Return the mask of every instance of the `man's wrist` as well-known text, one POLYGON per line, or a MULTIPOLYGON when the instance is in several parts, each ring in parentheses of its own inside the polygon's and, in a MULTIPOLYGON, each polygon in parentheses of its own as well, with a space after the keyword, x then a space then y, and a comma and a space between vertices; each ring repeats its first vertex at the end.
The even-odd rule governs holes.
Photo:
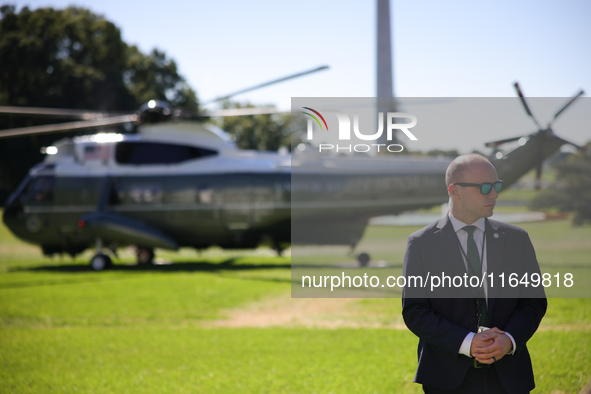
POLYGON ((476 333, 470 332, 469 332, 464 339, 458 352, 460 354, 462 354, 468 357, 472 357, 471 353, 470 352, 472 341, 475 334, 476 333))
POLYGON ((510 339, 511 343, 511 347, 507 353, 508 355, 512 355, 515 353, 516 347, 516 343, 514 339, 511 334, 505 331, 505 335, 510 339))

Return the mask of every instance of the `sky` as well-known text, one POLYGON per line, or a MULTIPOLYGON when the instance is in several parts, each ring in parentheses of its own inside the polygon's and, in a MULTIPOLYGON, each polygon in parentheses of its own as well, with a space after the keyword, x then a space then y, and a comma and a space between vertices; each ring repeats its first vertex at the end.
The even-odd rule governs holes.
MULTIPOLYGON (((175 0, 161 1, 20 0, 12 3, 18 6, 63 8, 69 5, 83 6, 103 15, 119 27, 125 42, 137 45, 144 53, 158 47, 175 60, 181 73, 204 101, 270 80, 323 65, 331 66, 328 70, 234 97, 234 99, 262 105, 271 104, 288 111, 293 97, 370 97, 375 95, 375 57, 376 2, 372 0, 335 1, 331 0, 289 2, 254 0, 248 2, 233 0, 215 2, 175 0)), ((513 82, 518 81, 527 97, 570 97, 582 89, 591 94, 591 23, 591 2, 584 0, 549 1, 534 0, 482 2, 478 1, 391 0, 391 10, 395 96, 401 97, 515 97, 513 82)), ((556 123, 555 133, 580 145, 591 139, 588 99, 567 110, 556 123), (567 115, 575 119, 580 127, 559 129, 567 115)), ((443 138, 430 138, 425 148, 457 146, 461 152, 482 147, 482 142, 516 135, 513 129, 467 141, 450 142, 443 138)), ((548 121, 554 113, 543 113, 537 108, 531 108, 542 124, 548 121)), ((530 129, 523 129, 524 134, 533 131, 535 125, 530 121, 530 129)))

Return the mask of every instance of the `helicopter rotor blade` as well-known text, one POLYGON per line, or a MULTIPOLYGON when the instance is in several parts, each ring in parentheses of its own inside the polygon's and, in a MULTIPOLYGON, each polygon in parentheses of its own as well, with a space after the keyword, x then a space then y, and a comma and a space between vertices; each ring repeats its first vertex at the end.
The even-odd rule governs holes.
POLYGON ((501 140, 493 141, 485 143, 485 146, 488 147, 495 147, 495 148, 503 144, 519 140, 520 139, 524 137, 519 136, 521 137, 515 137, 501 140))
POLYGON ((251 87, 237 91, 227 95, 215 98, 206 102, 202 103, 203 105, 227 99, 234 96, 254 90, 274 84, 309 74, 330 68, 326 65, 324 65, 307 71, 301 72, 284 77, 267 82, 251 87))
POLYGON ((535 118, 529 108, 525 99, 524 95, 523 95, 518 83, 516 81, 514 85, 518 95, 519 96, 527 114, 530 116, 538 127, 538 129, 542 129, 542 128, 539 123, 535 118))
POLYGON ((38 126, 1 130, 0 131, 0 138, 46 133, 59 132, 63 132, 79 130, 84 130, 104 127, 115 126, 137 121, 137 115, 133 114, 134 115, 127 115, 112 117, 96 120, 81 121, 38 126))
POLYGON ((31 116, 61 118, 69 118, 85 120, 97 120, 117 115, 121 115, 121 113, 107 113, 88 110, 63 109, 57 108, 26 107, 11 106, 0 106, 0 114, 23 116, 31 116))
POLYGON ((572 146, 576 148, 578 150, 582 152, 586 152, 586 148, 585 146, 581 146, 577 144, 556 136, 556 138, 557 138, 563 142, 563 144, 567 144, 572 146))
POLYGON ((582 90, 580 90, 577 94, 570 99, 559 111, 555 114, 553 119, 552 122, 549 123, 552 124, 561 113, 575 101, 578 97, 582 96, 585 92, 582 90))
POLYGON ((195 118, 214 117, 239 116, 253 115, 270 114, 288 113, 290 111, 283 111, 273 107, 262 107, 260 108, 246 108, 224 109, 220 110, 201 113, 194 116, 195 118))

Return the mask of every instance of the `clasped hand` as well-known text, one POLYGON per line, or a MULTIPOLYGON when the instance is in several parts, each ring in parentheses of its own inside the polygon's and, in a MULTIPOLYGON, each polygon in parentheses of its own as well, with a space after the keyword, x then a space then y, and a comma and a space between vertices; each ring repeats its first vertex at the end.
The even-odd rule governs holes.
POLYGON ((486 364, 491 364, 496 361, 498 361, 510 351, 512 347, 512 343, 509 337, 501 330, 496 327, 476 334, 475 334, 472 340, 470 349, 470 353, 478 362, 486 364))

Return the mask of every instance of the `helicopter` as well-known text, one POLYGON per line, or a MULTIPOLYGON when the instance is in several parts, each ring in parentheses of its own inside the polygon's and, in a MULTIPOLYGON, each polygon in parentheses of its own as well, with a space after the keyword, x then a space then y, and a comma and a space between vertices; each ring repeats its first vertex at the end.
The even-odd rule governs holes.
MULTIPOLYGON (((91 130, 115 125, 140 124, 140 134, 99 133, 61 140, 45 148, 46 159, 32 169, 4 205, 3 222, 17 237, 40 246, 44 254, 67 253, 74 256, 93 246, 96 251, 90 262, 90 268, 99 271, 109 267, 118 246, 136 245, 138 264, 153 263, 155 247, 176 250, 180 247, 206 248, 215 245, 225 248, 253 248, 264 242, 280 253, 289 244, 346 245, 355 250, 371 218, 440 205, 449 201, 443 178, 451 159, 388 155, 377 157, 362 155, 343 156, 315 154, 309 149, 278 152, 240 151, 224 131, 211 125, 187 121, 207 117, 279 112, 273 108, 251 108, 210 112, 198 115, 180 114, 165 102, 152 100, 132 114, 104 114, 100 112, 13 107, 0 107, 0 114, 44 115, 79 119, 68 123, 0 131, 0 137, 72 130, 91 130)), ((522 104, 539 129, 528 135, 488 143, 494 150, 491 159, 506 188, 535 167, 541 174, 542 162, 565 144, 575 145, 555 135, 550 124, 543 129, 532 114, 517 84, 522 104), (498 149, 502 144, 519 140, 519 147, 504 155, 498 149)), ((377 16, 377 98, 387 98, 390 103, 378 111, 396 111, 392 82, 389 1, 379 0, 377 16)), ((324 66, 236 92, 220 99, 328 68, 324 66)), ((357 254, 357 261, 364 267, 370 260, 369 253, 357 254)), ((554 120, 581 95, 582 90, 555 114, 554 120)))
MULTIPOLYGON (((240 206, 245 200, 242 193, 253 186, 253 177, 219 175, 237 166, 255 176, 277 161, 276 155, 269 154, 261 161, 259 155, 240 152, 225 132, 213 125, 193 121, 216 116, 232 116, 279 113, 275 108, 246 108, 209 111, 198 114, 185 114, 161 100, 150 100, 132 114, 113 114, 81 110, 0 106, 0 114, 80 119, 72 122, 5 130, 0 131, 0 138, 36 134, 99 129, 116 126, 141 125, 141 134, 98 133, 60 140, 41 150, 47 155, 44 161, 30 170, 28 175, 5 204, 4 221, 15 234, 25 240, 40 245, 44 254, 67 253, 74 256, 87 248, 89 238, 98 251, 91 261, 91 268, 101 270, 111 265, 111 258, 103 252, 103 239, 109 240, 111 253, 116 255, 117 243, 137 245, 138 263, 152 263, 155 247, 175 249, 188 242, 182 235, 184 225, 194 227, 193 220, 208 231, 192 246, 203 248, 215 243, 223 247, 254 247, 260 234, 236 232, 220 236, 222 229, 216 232, 216 223, 226 225, 233 229, 248 228, 248 209, 240 206), (197 216, 180 214, 183 219, 174 226, 178 231, 164 229, 173 236, 164 235, 160 227, 142 223, 142 203, 150 211, 171 199, 191 212, 195 211, 194 203, 200 204, 197 216), (192 172, 196 159, 204 163, 194 175, 205 173, 209 176, 195 180, 198 189, 194 195, 184 182, 191 181, 183 176, 192 172), (93 214, 80 216, 75 222, 80 228, 73 228, 67 224, 75 216, 88 211, 88 204, 96 204, 93 214), (134 213, 109 213, 116 204, 126 212, 130 204, 137 205, 132 211, 141 212, 139 221, 134 213), (24 213, 26 217, 23 227, 17 223, 24 213), (207 212, 206 206, 218 206, 214 211, 207 212), (233 189, 220 187, 229 183, 233 189), (236 209, 229 207, 233 203, 237 205, 236 209), (175 181, 175 174, 181 177, 175 181)), ((219 101, 248 91, 327 69, 329 66, 321 66, 231 93, 210 101, 219 101)), ((280 253, 280 244, 289 241, 289 231, 285 234, 285 225, 275 229, 273 224, 273 246, 280 253)), ((164 206, 168 223, 178 214, 170 213, 170 206, 164 206)), ((278 169, 289 167, 282 155, 278 169)), ((278 170, 275 178, 285 178, 285 171, 278 170)))
MULTIPOLYGON (((90 261, 91 269, 98 271, 110 267, 118 246, 136 245, 138 264, 153 263, 155 248, 177 250, 180 246, 202 249, 215 245, 225 248, 254 248, 266 241, 279 253, 289 244, 347 245, 354 249, 372 217, 435 206, 448 201, 443 175, 451 159, 406 156, 373 158, 365 156, 350 157, 292 152, 258 152, 239 149, 223 130, 206 123, 191 123, 181 120, 142 125, 140 134, 100 133, 59 140, 45 150, 45 160, 33 168, 5 204, 3 222, 17 237, 40 246, 44 254, 67 253, 74 256, 93 246, 96 252, 90 261)), ((494 154, 491 161, 507 187, 533 168, 540 170, 542 161, 553 154, 564 144, 575 145, 555 135, 550 125, 526 136, 491 142, 487 145, 496 149, 504 143, 519 140, 519 147, 504 155, 494 154)), ((123 115, 127 119, 166 119, 172 111, 164 102, 150 102, 143 106, 141 114, 123 115)), ((519 87, 515 85, 526 112, 536 122, 519 87)), ((581 91, 556 112, 555 119, 581 95, 581 91)), ((371 258, 366 252, 357 256, 360 265, 366 265, 371 258)), ((22 132, 22 130, 0 131, 0 136, 22 132)))

